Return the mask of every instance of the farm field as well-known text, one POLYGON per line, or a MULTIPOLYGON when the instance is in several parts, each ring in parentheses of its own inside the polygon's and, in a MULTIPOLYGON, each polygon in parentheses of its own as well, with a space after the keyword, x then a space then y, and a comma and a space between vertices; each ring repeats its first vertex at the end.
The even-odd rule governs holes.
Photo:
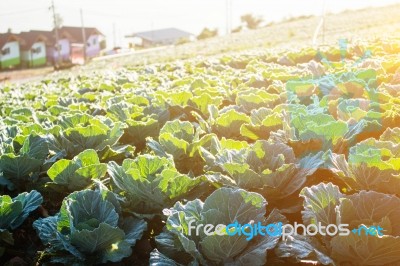
POLYGON ((70 74, 62 73, 24 84, 4 84, 0 88, 0 261, 5 264, 128 265, 306 265, 311 263, 325 265, 400 265, 400 38, 383 36, 361 40, 332 37, 331 45, 313 47, 304 43, 302 48, 282 46, 278 49, 255 49, 230 53, 210 52, 213 56, 189 57, 184 60, 164 60, 150 64, 129 64, 129 60, 115 61, 114 69, 99 70, 104 62, 97 62, 70 74), (234 223, 267 225, 272 224, 336 225, 347 224, 351 230, 360 226, 382 228, 382 235, 351 234, 347 236, 323 234, 311 235, 292 235, 284 238, 279 235, 229 235, 229 230, 222 235, 192 234, 190 226, 228 224, 234 223))

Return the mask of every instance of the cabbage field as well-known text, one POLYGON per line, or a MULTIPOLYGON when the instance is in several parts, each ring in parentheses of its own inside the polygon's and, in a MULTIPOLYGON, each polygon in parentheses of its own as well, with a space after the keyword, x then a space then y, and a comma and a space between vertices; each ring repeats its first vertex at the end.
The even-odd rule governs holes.
POLYGON ((222 55, 83 74, 19 85, 2 85, 0 96, 0 261, 7 263, 83 265, 283 265, 315 263, 326 265, 400 265, 400 40, 376 40, 351 44, 342 39, 338 45, 285 51, 263 50, 222 55), (194 235, 189 232, 190 220, 196 225, 203 224, 258 223, 349 224, 351 229, 361 225, 382 227, 384 235, 380 237, 351 234, 347 236, 316 235, 312 236, 294 235, 284 239, 278 236, 256 236, 248 241, 244 235, 194 235))

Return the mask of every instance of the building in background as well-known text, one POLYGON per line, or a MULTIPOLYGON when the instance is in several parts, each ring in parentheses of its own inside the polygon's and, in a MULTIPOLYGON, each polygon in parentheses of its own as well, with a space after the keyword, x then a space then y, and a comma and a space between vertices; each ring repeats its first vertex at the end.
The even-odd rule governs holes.
POLYGON ((35 36, 44 36, 46 39, 45 45, 46 57, 46 64, 49 65, 53 65, 54 61, 55 41, 55 39, 54 32, 50 31, 34 30, 30 30, 31 34, 35 36))
POLYGON ((51 41, 47 33, 40 31, 31 31, 27 32, 21 32, 19 35, 21 42, 20 48, 21 50, 21 65, 29 67, 37 67, 46 65, 48 59, 46 49, 51 43, 51 41))
POLYGON ((3 33, 5 34, 0 34, 0 69, 7 69, 15 67, 20 65, 21 61, 20 46, 20 39, 17 34, 7 33, 3 33))
POLYGON ((130 46, 139 46, 145 48, 168 45, 173 45, 181 43, 195 40, 195 36, 188 32, 175 28, 166 28, 157 30, 141 32, 125 36, 128 40, 130 46))
POLYGON ((52 50, 53 58, 53 62, 57 62, 59 56, 61 62, 70 62, 71 60, 71 43, 69 35, 67 33, 63 32, 62 31, 59 35, 58 47, 56 44, 55 34, 53 29, 54 45, 52 50))
POLYGON ((83 32, 81 27, 74 27, 64 26, 59 29, 59 35, 64 36, 69 39, 71 47, 81 47, 81 49, 86 45, 86 57, 87 59, 95 57, 99 55, 101 50, 105 48, 105 41, 104 36, 98 29, 90 27, 85 27, 83 32), (86 40, 83 40, 83 35, 84 35, 86 40))
POLYGON ((104 36, 100 31, 95 28, 84 28, 84 34, 81 27, 73 27, 63 26, 58 31, 58 44, 55 30, 50 31, 34 30, 17 34, 8 33, 0 34, 0 69, 7 69, 22 65, 24 67, 37 67, 47 65, 53 65, 57 67, 61 67, 73 64, 83 64, 86 60, 100 55, 100 51, 104 49, 106 44, 104 36), (87 48, 84 54, 84 47, 87 48))

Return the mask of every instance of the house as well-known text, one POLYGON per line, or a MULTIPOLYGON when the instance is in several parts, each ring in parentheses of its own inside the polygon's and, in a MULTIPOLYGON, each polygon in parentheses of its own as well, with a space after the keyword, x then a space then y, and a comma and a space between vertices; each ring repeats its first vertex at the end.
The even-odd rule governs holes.
POLYGON ((166 45, 173 45, 178 43, 182 41, 192 41, 196 38, 194 35, 188 32, 175 28, 166 28, 157 30, 141 32, 130 35, 124 37, 131 39, 130 45, 138 45, 146 48, 150 47, 166 45))
POLYGON ((19 66, 21 62, 20 49, 20 39, 17 35, 10 33, 3 33, 5 34, 0 34, 0 69, 6 69, 11 68, 17 66, 19 66))
POLYGON ((18 34, 14 34, 10 33, 0 34, 0 69, 8 69, 22 64, 28 67, 33 67, 42 66, 48 64, 52 64, 58 67, 70 63, 82 63, 85 59, 95 57, 99 55, 101 50, 105 48, 105 42, 104 35, 95 28, 84 28, 84 35, 81 27, 69 27, 65 26, 58 29, 58 43, 57 41, 55 28, 51 31, 35 30, 18 34), (86 45, 86 51, 83 50, 86 45))
POLYGON ((71 52, 69 36, 65 34, 59 34, 58 46, 56 43, 56 36, 55 31, 33 30, 27 32, 23 32, 19 35, 22 40, 22 44, 21 48, 22 52, 22 61, 24 65, 32 67, 36 66, 40 66, 46 64, 55 66, 56 62, 62 63, 66 62, 70 62, 70 54, 71 52), (40 49, 43 52, 39 55, 38 53, 40 49), (35 57, 35 61, 31 63, 30 62, 35 57), (57 60, 60 55, 60 61, 57 60), (28 47, 32 45, 35 47, 28 47), (32 43, 36 41, 38 43, 32 43), (37 48, 40 46, 42 48, 37 48))
POLYGON ((59 36, 58 47, 56 44, 55 30, 51 32, 54 39, 54 45, 52 50, 53 58, 54 62, 57 62, 59 55, 60 57, 60 61, 63 62, 70 62, 71 60, 71 38, 68 33, 64 32, 59 32, 59 36))
MULTIPOLYGON (((104 46, 105 42, 104 39, 104 35, 100 31, 95 28, 89 27, 85 27, 84 30, 86 40, 83 40, 83 32, 81 27, 76 27, 64 26, 59 29, 59 35, 69 40, 71 48, 76 47, 80 47, 81 50, 86 42, 86 58, 91 58, 95 57, 99 55, 101 50, 105 48, 104 46)), ((72 50, 71 53, 72 55, 72 50)))
POLYGON ((31 67, 35 67, 42 66, 46 65, 48 57, 47 59, 46 47, 51 43, 48 35, 40 31, 30 31, 28 32, 21 32, 19 35, 21 42, 20 49, 21 47, 21 63, 26 66, 31 67))

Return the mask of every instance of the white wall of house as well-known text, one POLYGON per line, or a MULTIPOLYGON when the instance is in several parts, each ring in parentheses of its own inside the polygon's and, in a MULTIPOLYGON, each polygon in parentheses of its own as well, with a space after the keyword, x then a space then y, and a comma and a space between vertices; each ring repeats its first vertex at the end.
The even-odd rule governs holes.
POLYGON ((93 57, 97 56, 100 52, 100 35, 90 35, 87 41, 86 46, 86 55, 89 57, 93 57))
MULTIPOLYGON (((58 43, 60 48, 60 57, 64 60, 68 60, 70 56, 71 50, 70 44, 69 40, 65 38, 66 39, 60 39, 58 43)), ((57 60, 58 54, 57 50, 54 49, 54 53, 53 56, 55 60, 57 60)))
POLYGON ((135 37, 137 36, 133 37, 126 37, 123 44, 124 46, 128 47, 132 46, 133 47, 138 46, 142 46, 143 44, 143 39, 139 37, 135 37))
POLYGON ((30 57, 34 60, 36 60, 40 58, 46 58, 46 46, 44 42, 37 42, 33 44, 31 49, 32 57, 30 57))
POLYGON ((46 46, 44 42, 35 42, 29 50, 26 50, 22 51, 22 55, 21 57, 22 61, 27 62, 29 66, 33 66, 44 65, 46 62, 46 46))
POLYGON ((16 58, 18 58, 20 57, 20 53, 19 44, 17 41, 13 41, 5 44, 1 49, 0 54, 0 58, 1 62, 2 62, 16 58))

